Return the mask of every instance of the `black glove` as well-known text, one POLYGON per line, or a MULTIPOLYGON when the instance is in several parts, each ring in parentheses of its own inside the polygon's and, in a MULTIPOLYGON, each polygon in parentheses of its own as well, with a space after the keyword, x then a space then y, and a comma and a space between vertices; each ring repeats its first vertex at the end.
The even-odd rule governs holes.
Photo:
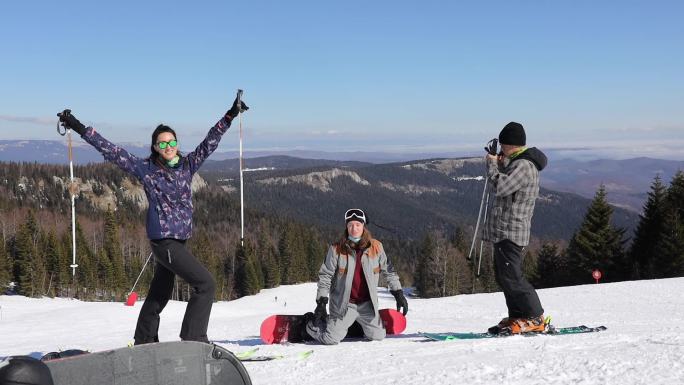
POLYGON ((326 306, 328 302, 328 297, 321 297, 316 300, 317 306, 314 312, 315 317, 320 320, 321 319, 325 319, 328 317, 327 310, 326 306))
POLYGON ((396 301, 397 311, 400 311, 403 307, 403 315, 406 315, 408 311, 408 304, 406 299, 401 289, 397 290, 390 290, 390 293, 394 296, 396 301))
POLYGON ((71 110, 66 109, 62 112, 57 114, 58 117, 63 126, 71 129, 75 131, 80 135, 84 135, 87 129, 82 123, 71 114, 71 110))
POLYGON ((238 100, 240 98, 236 97, 232 106, 231 109, 226 112, 225 117, 230 120, 231 120, 236 117, 239 113, 247 111, 249 108, 242 100, 238 100), (238 107, 238 101, 239 101, 240 105, 240 107, 238 107))

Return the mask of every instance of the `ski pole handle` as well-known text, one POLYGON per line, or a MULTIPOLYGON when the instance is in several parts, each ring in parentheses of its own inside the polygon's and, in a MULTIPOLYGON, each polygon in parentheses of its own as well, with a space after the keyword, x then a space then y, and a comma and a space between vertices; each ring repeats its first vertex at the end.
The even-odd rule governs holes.
POLYGON ((238 89, 237 92, 237 104, 239 113, 242 113, 242 97, 243 91, 242 89, 238 89))
POLYGON ((61 136, 65 136, 67 129, 66 125, 61 121, 62 116, 66 116, 70 115, 71 111, 70 109, 66 109, 61 112, 62 113, 57 113, 58 119, 59 117, 57 124, 57 131, 61 136), (60 123, 62 123, 61 125, 62 129, 60 129, 60 123))

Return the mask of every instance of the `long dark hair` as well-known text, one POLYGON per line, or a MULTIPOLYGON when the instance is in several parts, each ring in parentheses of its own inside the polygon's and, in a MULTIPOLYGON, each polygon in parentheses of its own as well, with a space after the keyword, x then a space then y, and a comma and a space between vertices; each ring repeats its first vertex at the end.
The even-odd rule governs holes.
MULTIPOLYGON (((164 168, 165 163, 158 152, 155 149, 158 135, 165 132, 171 133, 177 141, 177 136, 175 131, 170 127, 163 124, 159 124, 153 132, 151 138, 151 145, 150 147, 151 153, 148 159, 159 166, 164 168)), ((182 158, 180 151, 178 151, 177 155, 182 158)))
POLYGON ((372 236, 370 232, 364 224, 363 232, 359 242, 355 243, 348 239, 349 233, 345 225, 344 236, 336 243, 336 247, 338 254, 342 254, 347 255, 349 250, 364 250, 369 247, 370 247, 371 243, 372 236))

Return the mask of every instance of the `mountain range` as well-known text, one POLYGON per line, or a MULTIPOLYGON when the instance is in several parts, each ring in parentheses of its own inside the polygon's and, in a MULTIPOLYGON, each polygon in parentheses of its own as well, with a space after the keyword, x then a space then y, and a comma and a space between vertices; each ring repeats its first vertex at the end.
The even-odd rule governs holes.
MULTIPOLYGON (((666 186, 677 170, 684 170, 684 162, 670 160, 647 158, 637 158, 622 160, 603 159, 599 160, 582 160, 563 158, 555 158, 552 151, 549 155, 549 164, 541 175, 542 187, 553 191, 574 193, 586 198, 592 198, 601 183, 606 187, 609 201, 616 206, 638 213, 642 210, 643 204, 654 178, 659 174, 666 186)), ((245 159, 245 172, 305 169, 319 167, 358 167, 416 161, 419 157, 434 154, 406 154, 347 152, 349 153, 329 153, 318 151, 288 151, 279 153, 267 152, 247 152, 245 159)), ((20 141, 16 140, 0 140, 0 161, 29 162, 63 164, 67 162, 67 149, 64 141, 33 140, 20 141)), ((239 163, 234 152, 222 152, 216 151, 203 167, 203 172, 225 174, 237 173, 239 163)), ((74 161, 78 164, 102 161, 102 156, 81 140, 74 140, 74 161)), ((138 156, 148 156, 150 147, 140 144, 124 144, 125 149, 138 156)), ((472 171, 473 175, 482 175, 482 169, 472 171)))
MULTIPOLYGON (((342 221, 342 214, 349 207, 365 208, 375 231, 384 236, 415 239, 431 229, 451 234, 459 227, 472 234, 483 195, 484 179, 483 175, 484 164, 482 158, 450 158, 379 164, 349 164, 337 161, 316 161, 296 159, 285 158, 292 168, 275 168, 267 165, 280 164, 279 157, 247 159, 246 168, 253 170, 243 174, 245 205, 267 212, 274 212, 300 220, 325 226, 342 221)), ((532 232, 540 238, 551 239, 569 239, 580 224, 590 200, 573 193, 560 192, 542 188, 537 202, 532 232)), ((239 190, 238 168, 235 159, 205 164, 200 172, 208 182, 220 185, 226 192, 237 195, 239 190)), ((630 230, 637 224, 637 213, 616 207, 613 218, 616 225, 630 230)))

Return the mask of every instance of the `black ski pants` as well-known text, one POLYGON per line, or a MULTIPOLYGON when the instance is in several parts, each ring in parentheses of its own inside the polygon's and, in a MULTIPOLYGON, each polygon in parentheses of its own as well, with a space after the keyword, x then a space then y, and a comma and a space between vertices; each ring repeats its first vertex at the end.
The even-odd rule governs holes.
POLYGON ((215 293, 215 281, 211 274, 186 248, 184 240, 169 239, 151 240, 152 249, 156 261, 154 274, 148 294, 140 312, 134 336, 136 345, 145 343, 158 342, 158 332, 160 320, 160 314, 170 299, 173 291, 175 274, 188 283, 192 288, 191 296, 187 305, 180 333, 181 340, 208 342, 207 331, 209 319, 215 293))
POLYGON ((509 318, 529 318, 541 316, 544 311, 534 287, 524 278, 522 270, 523 253, 523 248, 509 240, 504 240, 494 244, 494 264, 496 281, 503 291, 508 309, 508 314, 509 318))

